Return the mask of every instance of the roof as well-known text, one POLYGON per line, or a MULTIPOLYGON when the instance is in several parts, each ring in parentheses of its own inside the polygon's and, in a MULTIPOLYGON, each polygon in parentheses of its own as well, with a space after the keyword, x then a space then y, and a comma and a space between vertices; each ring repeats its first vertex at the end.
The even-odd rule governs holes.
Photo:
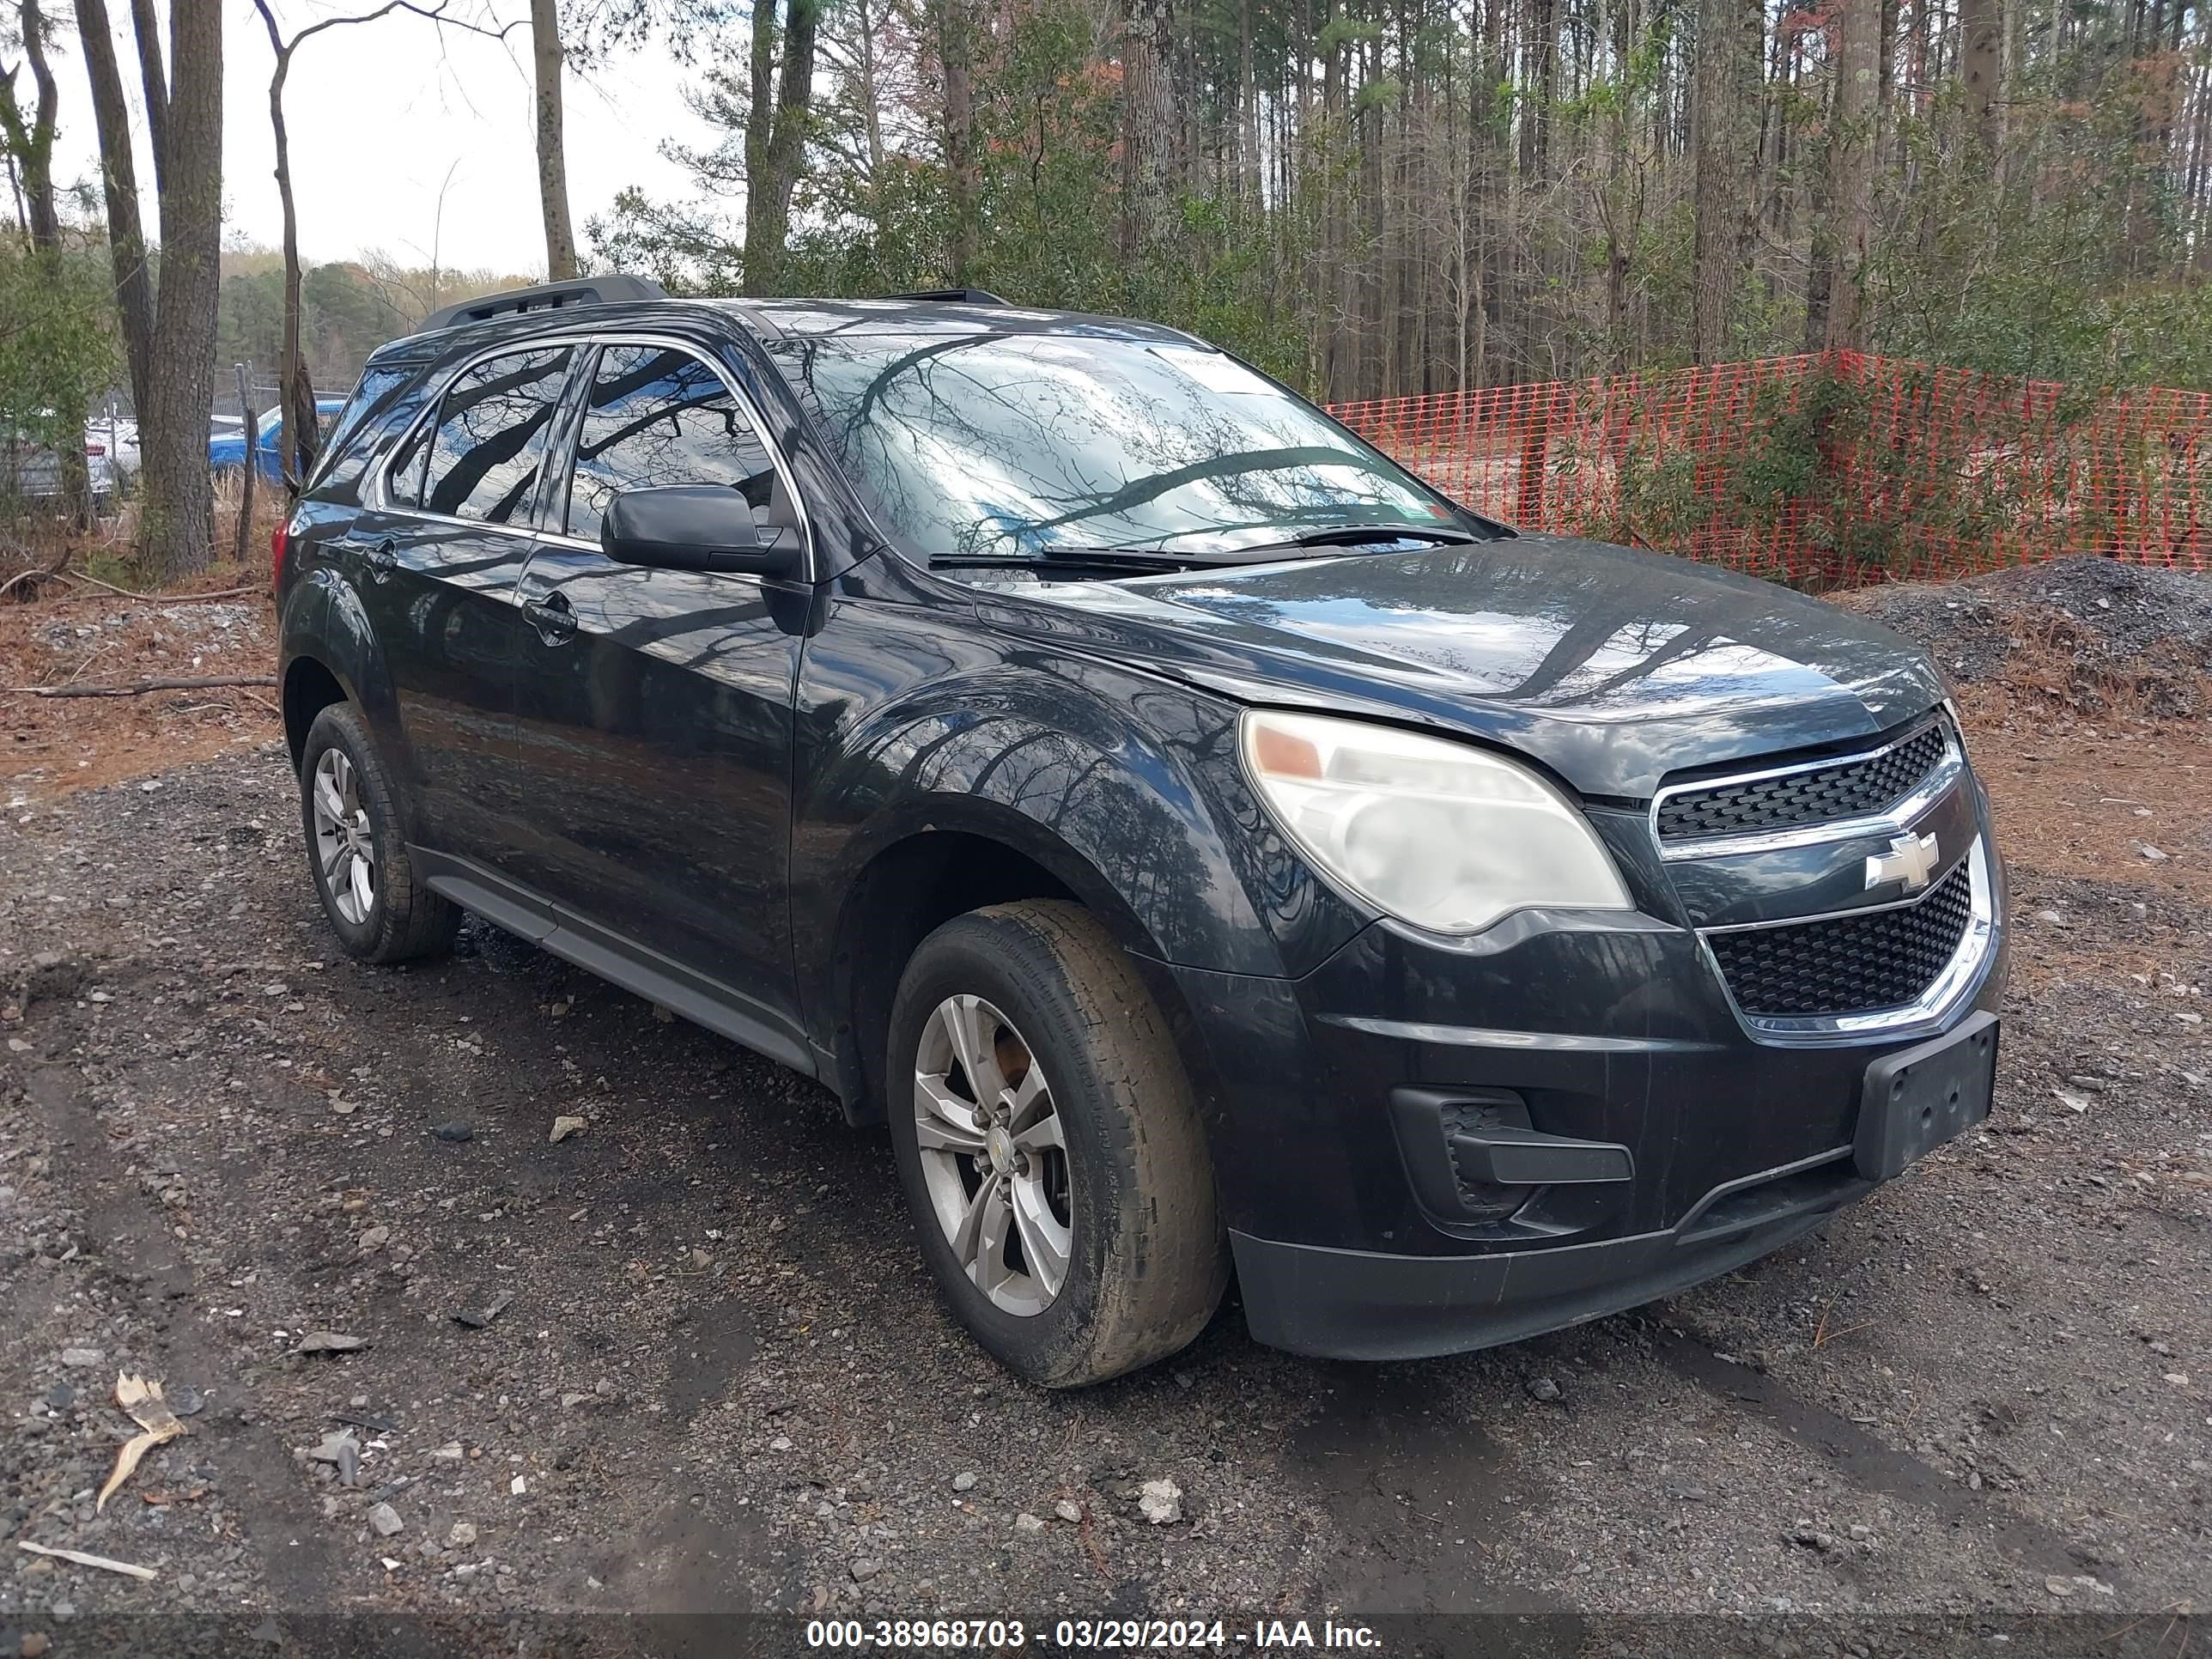
POLYGON ((1117 317, 1000 303, 976 303, 924 297, 896 297, 881 299, 788 298, 723 300, 704 301, 737 313, 764 337, 805 337, 879 333, 903 336, 999 333, 1063 333, 1141 341, 1188 342, 1193 337, 1164 325, 1117 317))
POLYGON ((663 311, 717 310, 735 317, 763 341, 878 335, 910 339, 1017 333, 1054 333, 1142 343, 1204 343, 1179 331, 1146 322, 1091 313, 1014 306, 981 290, 959 289, 875 298, 757 298, 692 300, 665 296, 656 284, 637 278, 599 277, 489 295, 436 313, 418 332, 376 349, 370 360, 379 364, 442 355, 451 334, 464 330, 493 338, 506 331, 522 337, 551 329, 634 326, 663 311))

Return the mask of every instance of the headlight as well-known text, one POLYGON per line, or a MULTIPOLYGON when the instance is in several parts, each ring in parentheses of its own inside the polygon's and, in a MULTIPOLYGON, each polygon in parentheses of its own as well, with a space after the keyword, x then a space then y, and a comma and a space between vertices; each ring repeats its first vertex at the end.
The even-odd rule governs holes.
POLYGON ((1583 816, 1540 776, 1480 749, 1362 722, 1269 711, 1248 711, 1242 719, 1242 746, 1248 773, 1285 830, 1316 864, 1384 912, 1420 927, 1453 934, 1477 933, 1513 911, 1534 906, 1613 910, 1633 908, 1611 860, 1583 816))

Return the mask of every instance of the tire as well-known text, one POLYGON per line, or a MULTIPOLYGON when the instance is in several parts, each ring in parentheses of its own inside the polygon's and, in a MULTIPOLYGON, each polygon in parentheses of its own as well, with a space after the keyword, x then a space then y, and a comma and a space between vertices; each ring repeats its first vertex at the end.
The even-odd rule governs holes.
POLYGON ((422 885, 413 871, 401 826, 404 820, 397 791, 354 706, 339 702, 322 708, 312 725, 303 750, 300 773, 302 823, 310 871, 327 921, 346 953, 367 963, 392 963, 442 954, 451 948, 461 916, 455 906, 422 885), (327 812, 318 815, 318 785, 327 779, 341 788, 342 818, 351 829, 335 838, 327 834, 327 812), (367 902, 351 877, 358 860, 349 848, 364 845, 369 853, 367 902))
POLYGON ((1229 1272, 1207 1151, 1188 1081, 1159 1011, 1121 950, 1091 914, 1072 902, 1036 900, 993 906, 951 921, 922 941, 905 969, 889 1021, 885 1095, 896 1161, 926 1261, 956 1316, 983 1347, 1018 1376, 1050 1388, 1083 1387, 1147 1364, 1181 1350, 1205 1327, 1220 1302, 1229 1272), (1007 1099, 1042 1092, 1026 1109, 1058 1118, 1058 1150, 1042 1145, 1042 1116, 1017 1114, 991 1133, 1032 1126, 995 1144, 958 1121, 978 1091, 956 1065, 947 1005, 970 1011, 970 1030, 996 1030, 984 1093, 1007 1083, 1007 1099), (983 1244, 963 1254, 954 1240, 963 1200, 976 1215, 975 1195, 1008 1155, 1022 1162, 1002 1175, 1000 1232, 1015 1243, 997 1250, 988 1222, 972 1230, 983 1244), (972 1156, 945 1143, 965 1134, 983 1142, 972 1156), (1041 1202, 1065 1228, 1065 1241, 1034 1212, 1041 1202), (1064 1264, 1054 1285, 1051 1252, 1065 1243, 1064 1264), (1017 1264, 994 1296, 983 1285, 1017 1264), (1028 1240, 1044 1240, 1032 1260, 1028 1240))

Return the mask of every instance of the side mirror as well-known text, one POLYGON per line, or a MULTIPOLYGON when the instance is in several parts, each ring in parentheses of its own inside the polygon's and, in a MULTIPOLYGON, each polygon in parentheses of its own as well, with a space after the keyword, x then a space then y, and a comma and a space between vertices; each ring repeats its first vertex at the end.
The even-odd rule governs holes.
POLYGON ((789 576, 799 574, 800 556, 797 548, 763 544, 747 501, 737 490, 717 485, 671 485, 627 490, 614 496, 602 520, 600 540, 605 554, 617 562, 667 569, 789 576))

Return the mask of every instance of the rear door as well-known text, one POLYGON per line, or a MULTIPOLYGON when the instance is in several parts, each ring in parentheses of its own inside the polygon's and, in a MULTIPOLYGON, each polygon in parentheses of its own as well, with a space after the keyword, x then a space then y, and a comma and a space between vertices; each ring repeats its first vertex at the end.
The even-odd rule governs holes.
POLYGON ((415 817, 411 840, 430 848, 494 864, 501 860, 516 806, 511 737, 514 674, 526 623, 516 605, 516 589, 536 543, 538 518, 546 498, 555 415, 577 347, 558 344, 498 352, 467 366, 420 420, 374 489, 341 549, 385 653, 408 763, 415 817))
POLYGON ((750 403, 700 350, 672 343, 611 341, 598 349, 575 425, 571 465, 547 511, 547 533, 525 577, 520 595, 528 620, 517 678, 516 742, 526 800, 517 803, 514 873, 554 900, 562 927, 597 933, 605 947, 638 952, 656 973, 675 963, 712 983, 702 989, 740 1016, 733 1033, 773 1054, 793 1046, 799 1032, 786 905, 794 683, 811 587, 749 575, 655 569, 610 561, 597 543, 605 509, 621 490, 674 483, 726 485, 751 504, 763 540, 805 538, 803 517, 750 403))

